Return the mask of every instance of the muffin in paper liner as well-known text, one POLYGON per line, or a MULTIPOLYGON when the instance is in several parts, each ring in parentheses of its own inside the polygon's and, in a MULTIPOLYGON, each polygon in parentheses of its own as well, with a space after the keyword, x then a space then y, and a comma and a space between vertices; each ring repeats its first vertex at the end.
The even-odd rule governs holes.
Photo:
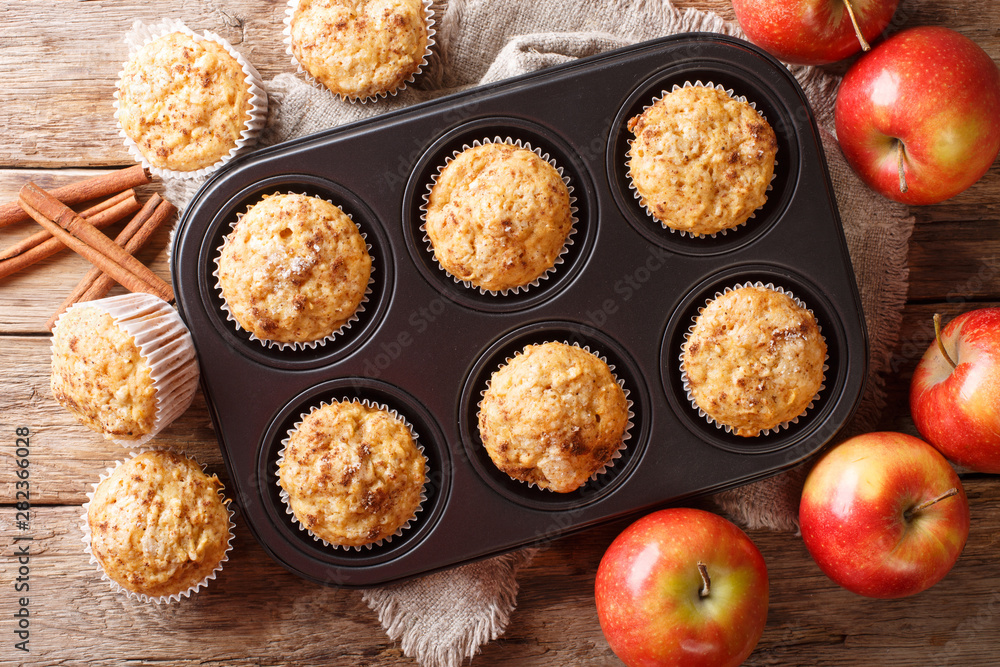
MULTIPOLYGON (((763 202, 743 220, 734 225, 728 226, 710 234, 693 232, 672 227, 656 216, 647 205, 645 199, 636 186, 632 174, 631 166, 634 143, 638 137, 629 140, 629 149, 626 154, 627 159, 625 163, 629 188, 647 216, 663 228, 673 233, 694 238, 715 238, 720 235, 725 236, 728 232, 733 231, 745 226, 750 219, 754 219, 758 210, 766 203, 766 194, 763 202)), ((733 100, 746 104, 755 111, 767 125, 767 120, 763 113, 756 108, 756 103, 748 100, 745 96, 737 95, 733 89, 728 89, 724 86, 710 81, 704 83, 699 80, 694 82, 686 81, 681 85, 674 84, 670 90, 663 90, 659 96, 652 99, 649 105, 643 106, 643 114, 669 94, 687 88, 698 87, 715 89, 724 93, 733 100)), ((774 168, 778 163, 776 155, 777 149, 775 144, 775 157, 771 166, 771 173, 764 191, 769 192, 773 190, 774 168)))
MULTIPOLYGON (((790 290, 760 281, 743 283, 728 287, 706 300, 705 305, 698 309, 698 315, 694 317, 685 334, 679 355, 682 385, 688 400, 694 410, 710 424, 729 433, 747 437, 757 437, 777 433, 793 424, 797 424, 799 419, 805 417, 814 406, 815 400, 825 388, 825 375, 829 368, 827 362, 829 358, 822 330, 813 313, 804 302, 794 295, 790 290), (686 368, 686 349, 697 324, 698 319, 707 307, 717 299, 731 292, 747 288, 755 288, 768 290, 785 296, 792 300, 797 307, 808 314, 815 324, 819 341, 822 345, 823 358, 821 364, 821 374, 817 389, 809 396, 809 400, 805 407, 793 417, 779 421, 767 428, 744 427, 719 421, 704 409, 695 398, 686 368)), ((805 338, 801 332, 793 332, 794 337, 805 338)))
MULTIPOLYGON (((86 424, 117 444, 127 447, 142 447, 188 409, 198 387, 200 372, 191 336, 186 326, 175 309, 157 296, 141 293, 132 293, 86 302, 78 302, 64 312, 56 322, 53 332, 53 390, 59 381, 61 391, 55 395, 64 406, 85 403, 99 412, 93 401, 74 395, 83 389, 71 380, 81 376, 74 372, 68 383, 56 375, 56 366, 75 354, 61 351, 64 331, 59 328, 77 317, 82 309, 95 309, 110 316, 115 326, 130 337, 141 358, 147 363, 154 393, 154 415, 150 429, 133 437, 111 434, 97 425, 86 424)), ((119 386, 104 389, 97 398, 106 403, 123 389, 119 386)), ((92 416, 90 421, 99 421, 99 416, 92 416)), ((85 362, 92 366, 93 359, 89 359, 85 362)), ((83 416, 77 415, 79 420, 86 422, 83 416)))
POLYGON ((255 144, 266 123, 268 106, 268 96, 259 74, 252 64, 226 40, 217 34, 209 31, 199 35, 185 26, 181 21, 174 19, 162 19, 154 23, 146 24, 137 20, 123 39, 129 47, 128 59, 119 73, 114 96, 114 113, 124 145, 135 160, 161 178, 169 177, 185 179, 197 179, 207 176, 255 144), (121 121, 120 94, 126 66, 147 44, 172 33, 182 33, 197 41, 209 40, 219 44, 241 67, 249 95, 249 110, 239 137, 228 152, 211 165, 187 171, 164 168, 152 165, 139 148, 135 140, 126 133, 121 121))
MULTIPOLYGON (((309 70, 295 55, 293 45, 292 22, 301 0, 288 0, 284 18, 283 41, 286 46, 286 52, 299 73, 303 74, 306 80, 315 87, 343 100, 365 103, 396 95, 406 89, 408 83, 412 83, 427 65, 435 42, 435 21, 433 17, 432 0, 419 0, 422 6, 425 32, 425 45, 419 61, 411 72, 396 82, 396 85, 378 86, 374 84, 369 85, 367 90, 356 92, 343 92, 334 90, 322 82, 319 77, 313 75, 309 70)), ((353 59, 355 55, 351 54, 341 59, 348 60, 353 59)))
POLYGON ((246 211, 239 213, 236 220, 230 224, 230 232, 225 235, 222 245, 217 248, 213 261, 215 268, 211 274, 215 280, 214 288, 222 302, 222 307, 228 321, 232 322, 237 331, 246 331, 249 335, 250 340, 257 341, 265 347, 288 350, 314 349, 329 343, 349 329, 358 320, 361 313, 365 312, 374 281, 376 266, 371 255, 372 246, 367 241, 367 236, 352 216, 328 199, 316 197, 305 193, 285 192, 277 195, 294 195, 318 199, 338 209, 353 222, 364 243, 370 261, 368 281, 361 299, 352 315, 339 326, 327 335, 313 340, 288 342, 259 337, 256 333, 244 328, 232 313, 221 284, 219 263, 224 249, 229 242, 233 231, 248 212, 267 198, 274 195, 270 195, 252 204, 248 205, 246 211))
POLYGON ((474 141, 471 145, 465 144, 438 166, 436 171, 422 196, 420 231, 424 234, 422 239, 427 250, 434 259, 439 269, 458 283, 469 289, 477 289, 480 294, 494 296, 499 294, 504 296, 526 292, 531 288, 535 287, 555 273, 560 265, 564 263, 564 257, 574 243, 573 238, 577 230, 578 221, 577 216, 576 198, 573 194, 574 188, 563 167, 539 148, 532 147, 530 143, 509 137, 503 138, 497 136, 474 141), (508 145, 532 152, 552 167, 565 184, 568 193, 569 217, 569 229, 560 248, 551 265, 529 282, 509 288, 494 290, 479 286, 452 274, 439 260, 427 230, 427 215, 431 194, 440 176, 451 163, 466 151, 491 144, 508 145))
POLYGON ((633 401, 629 398, 630 392, 622 379, 615 374, 615 366, 609 363, 603 355, 586 345, 582 346, 568 341, 549 341, 544 343, 529 344, 499 365, 480 393, 481 398, 477 405, 477 417, 478 431, 482 441, 483 403, 492 385, 495 375, 512 362, 532 349, 553 343, 557 343, 589 353, 606 367, 614 381, 620 388, 624 397, 626 416, 620 442, 616 448, 598 468, 575 487, 560 491, 552 488, 547 484, 543 486, 533 481, 516 477, 500 467, 487 447, 492 462, 512 479, 528 485, 530 487, 553 493, 568 493, 578 489, 588 482, 597 480, 621 458, 628 445, 634 421, 633 401))
MULTIPOLYGON (((368 550, 392 542, 393 538, 400 537, 417 519, 427 500, 426 487, 429 475, 429 465, 418 435, 411 424, 396 411, 383 404, 363 399, 354 398, 350 400, 322 401, 300 415, 300 419, 287 431, 286 437, 281 440, 281 447, 278 452, 276 482, 279 489, 279 495, 285 507, 285 512, 300 531, 304 531, 316 541, 321 543, 326 547, 337 549, 360 551, 363 547, 368 550), (358 406, 385 413, 405 428, 408 432, 417 454, 423 462, 423 477, 419 494, 419 501, 407 518, 399 523, 394 532, 360 544, 348 544, 329 541, 304 525, 292 507, 291 493, 282 486, 281 474, 290 440, 311 415, 334 404, 358 406)), ((355 466, 349 466, 347 471, 356 470, 355 466)))
MULTIPOLYGON (((215 475, 208 476, 203 465, 183 453, 164 450, 141 449, 131 452, 130 459, 117 461, 115 465, 107 469, 93 485, 93 490, 87 493, 88 501, 82 505, 81 526, 83 533, 84 552, 89 555, 89 562, 94 565, 101 574, 102 579, 108 581, 113 591, 144 603, 169 604, 188 598, 216 578, 228 560, 228 555, 232 548, 235 525, 229 499, 225 498, 223 485, 215 475), (125 465, 132 466, 138 457, 147 455, 179 458, 195 466, 212 483, 217 484, 215 494, 225 512, 225 533, 224 548, 217 562, 213 559, 214 566, 207 574, 185 587, 178 587, 177 591, 161 595, 151 595, 127 588, 109 575, 93 548, 93 535, 89 518, 89 513, 99 488, 105 482, 110 479, 125 465)), ((145 549, 161 546, 161 542, 153 537, 148 538, 144 533, 140 541, 143 549, 144 565, 148 565, 150 558, 145 549)), ((116 505, 134 499, 119 495, 115 497, 116 505)), ((178 537, 178 530, 174 528, 162 537, 178 537)), ((156 517, 156 528, 164 519, 164 513, 156 517)), ((207 570, 208 560, 200 570, 207 570)), ((215 544, 217 552, 223 545, 215 544)), ((183 554, 189 559, 190 554, 183 554)), ((123 554, 135 556, 139 554, 123 554)))

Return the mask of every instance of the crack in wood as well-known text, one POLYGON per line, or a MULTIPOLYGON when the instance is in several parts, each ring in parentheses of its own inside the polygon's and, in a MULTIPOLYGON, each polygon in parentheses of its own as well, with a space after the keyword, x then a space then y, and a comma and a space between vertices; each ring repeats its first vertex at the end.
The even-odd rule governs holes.
POLYGON ((246 38, 246 20, 238 15, 232 14, 219 7, 216 7, 216 11, 223 17, 223 21, 226 26, 230 28, 234 28, 240 32, 240 38, 238 41, 230 40, 235 44, 242 44, 246 38))

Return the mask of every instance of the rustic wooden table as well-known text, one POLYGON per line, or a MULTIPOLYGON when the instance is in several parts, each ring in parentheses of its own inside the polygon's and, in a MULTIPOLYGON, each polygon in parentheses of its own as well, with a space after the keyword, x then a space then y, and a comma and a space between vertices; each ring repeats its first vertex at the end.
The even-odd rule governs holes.
MULTIPOLYGON (((0 664, 413 665, 386 635, 357 592, 316 586, 293 576, 270 560, 238 521, 235 548, 221 577, 193 599, 167 607, 139 604, 112 593, 87 562, 78 525, 85 494, 104 469, 123 456, 123 450, 78 426, 52 398, 48 388, 49 335, 42 325, 90 266, 72 253, 64 253, 0 282, 0 664), (31 511, 28 526, 18 527, 15 504, 16 429, 30 430, 31 511), (26 596, 30 613, 29 653, 18 651, 15 616, 26 596), (30 563, 19 571, 14 538, 30 536, 30 563)), ((49 187, 131 163, 118 138, 112 114, 112 89, 127 48, 120 39, 135 19, 182 18, 191 28, 216 30, 248 55, 266 80, 290 69, 280 36, 284 2, 261 0, 72 2, 51 0, 2 0, 0 56, 0 201, 10 201, 27 179, 49 187)), ((911 599, 872 601, 841 590, 819 572, 796 535, 751 531, 767 561, 771 577, 771 607, 764 636, 747 664, 816 665, 990 665, 1000 663, 1000 479, 981 475, 964 476, 972 511, 971 538, 955 569, 939 585, 911 599)), ((918 223, 910 245, 910 290, 882 427, 914 433, 905 398, 912 367, 932 337, 931 314, 952 315, 1000 299, 1000 166, 996 165, 977 185, 945 204, 912 209, 918 223)), ((519 605, 503 638, 486 646, 475 664, 540 665, 617 665, 599 629, 591 589, 600 554, 627 522, 620 522, 549 543, 520 576, 519 605)), ((897 16, 903 26, 942 24, 962 31, 1000 62, 1000 6, 990 0, 903 0, 897 16)), ((165 440, 225 474, 206 407, 199 394, 193 407, 163 435, 165 440)), ((168 277, 165 229, 138 256, 161 276, 168 277)), ((712 9, 732 19, 728 0, 676 0, 677 5, 712 9)), ((26 223, 0 232, 0 246, 34 230, 26 223)))

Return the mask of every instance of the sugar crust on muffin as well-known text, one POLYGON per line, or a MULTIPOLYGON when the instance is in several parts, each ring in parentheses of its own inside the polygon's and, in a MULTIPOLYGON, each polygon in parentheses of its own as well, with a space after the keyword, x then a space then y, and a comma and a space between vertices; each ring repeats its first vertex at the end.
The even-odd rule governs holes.
POLYGON ((118 119, 124 133, 132 140, 147 162, 154 167, 177 171, 193 171, 214 165, 234 149, 250 119, 251 91, 241 64, 219 43, 210 39, 197 39, 183 32, 173 32, 152 41, 141 48, 125 64, 116 94, 119 101, 118 119))
POLYGON ((298 0, 290 19, 291 51, 298 63, 316 80, 334 93, 353 99, 373 97, 396 91, 421 69, 430 38, 423 0, 298 0))
POLYGON ((574 222, 568 187, 555 167, 532 151, 509 143, 486 143, 464 150, 446 165, 437 178, 428 196, 424 226, 436 259, 449 274, 482 289, 500 291, 528 285, 552 269, 565 246, 574 222))
POLYGON ((392 536, 415 516, 421 504, 427 469, 425 457, 418 447, 410 429, 401 419, 385 409, 357 402, 340 401, 324 405, 308 414, 289 436, 278 472, 280 486, 287 493, 289 506, 297 521, 316 536, 333 545, 355 547, 371 544, 392 536))
POLYGON ((478 422, 481 439, 494 464, 510 477, 561 493, 573 492, 607 465, 622 446, 629 418, 628 402, 624 392, 606 363, 591 352, 561 342, 550 342, 539 345, 529 345, 493 374, 480 406, 478 422))
POLYGON ((727 292, 707 304, 695 321, 693 328, 683 347, 682 367, 689 386, 689 393, 701 410, 718 423, 731 427, 738 436, 753 437, 802 415, 822 387, 827 346, 813 314, 787 295, 765 287, 747 286, 727 292))
POLYGON ((131 335, 108 314, 96 307, 75 307, 62 316, 54 329, 50 385, 54 397, 82 423, 109 439, 137 439, 153 430, 157 409, 155 388, 149 365, 131 335))
POLYGON ((141 453, 117 467, 108 478, 98 484, 87 510, 91 552, 110 579, 129 591, 152 597, 168 596, 183 593, 198 585, 219 568, 228 550, 231 536, 228 510, 220 494, 222 484, 215 475, 207 475, 198 463, 181 455, 163 450, 141 453))
POLYGON ((296 194, 279 194, 266 197, 243 215, 228 236, 218 259, 218 276, 223 298, 231 314, 240 326, 262 340, 283 343, 303 343, 321 340, 332 335, 353 318, 364 300, 372 269, 372 262, 365 241, 354 222, 338 207, 318 197, 296 194))
POLYGON ((629 176, 645 209, 666 227, 696 235, 709 235, 741 225, 767 201, 766 191, 773 175, 777 145, 775 134, 769 123, 747 103, 734 99, 721 90, 703 86, 690 86, 674 90, 628 121, 628 128, 634 135, 628 154, 629 176))

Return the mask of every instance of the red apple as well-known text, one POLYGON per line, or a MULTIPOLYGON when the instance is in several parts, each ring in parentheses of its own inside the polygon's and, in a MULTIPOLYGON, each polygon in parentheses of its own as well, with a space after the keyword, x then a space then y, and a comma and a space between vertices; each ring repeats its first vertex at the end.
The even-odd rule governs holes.
POLYGON ((900 0, 733 0, 733 6, 738 22, 750 41, 765 49, 779 59, 788 63, 811 65, 831 63, 848 57, 863 49, 868 50, 868 41, 874 40, 888 25, 900 0))
POLYGON ((853 437, 828 451, 810 472, 802 493, 799 517, 802 536, 808 550, 825 575, 852 592, 875 598, 897 598, 917 594, 938 582, 950 571, 966 544, 970 524, 968 500, 957 474, 939 452, 920 439, 902 433, 878 432, 853 437))
POLYGON ((928 349, 916 367, 910 388, 910 409, 915 425, 923 437, 954 463, 979 472, 1000 473, 1000 308, 984 308, 964 313, 953 319, 941 332, 939 316, 934 316, 938 338, 928 349))
POLYGON ((758 549, 738 527, 718 515, 698 509, 672 508, 651 513, 626 528, 609 546, 599 565, 594 589, 600 625, 613 651, 629 666, 726 667, 740 665, 753 650, 763 632, 768 608, 768 578, 765 563, 758 549))
POLYGON ((836 131, 842 151, 850 165, 869 186, 886 197, 908 204, 922 205, 940 202, 966 190, 986 173, 1000 150, 1000 69, 976 43, 948 28, 931 26, 912 28, 898 33, 859 59, 848 71, 839 88, 835 108, 836 131))

